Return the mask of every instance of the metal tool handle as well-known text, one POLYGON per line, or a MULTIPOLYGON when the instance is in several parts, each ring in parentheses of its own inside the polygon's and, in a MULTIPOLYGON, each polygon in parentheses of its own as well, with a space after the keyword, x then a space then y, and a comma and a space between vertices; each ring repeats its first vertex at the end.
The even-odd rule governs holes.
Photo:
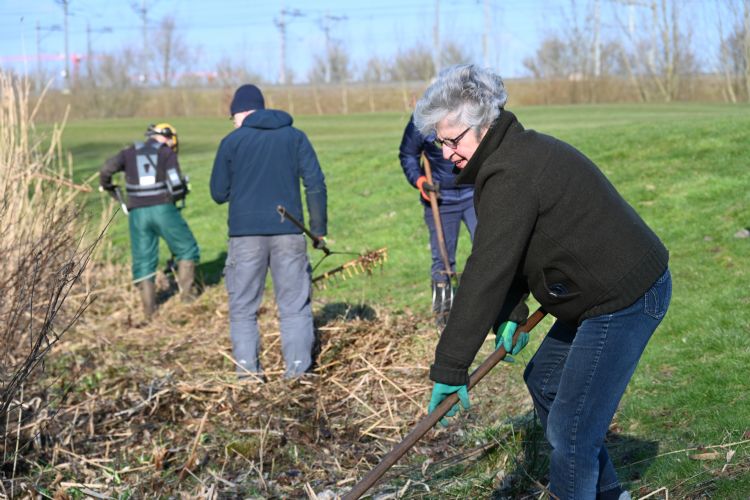
POLYGON ((323 239, 316 236, 308 229, 298 220, 287 211, 284 206, 278 204, 277 208, 277 212, 281 215, 282 219, 286 218, 305 233, 317 246, 315 244, 314 247, 323 251, 326 255, 330 255, 331 251, 326 246, 323 239))
MULTIPOLYGON (((111 196, 121 205, 121 208, 125 215, 127 216, 129 213, 127 206, 123 199, 120 187, 116 185, 113 185, 112 189, 106 191, 109 191, 111 196)), ((100 193, 105 191, 104 187, 100 185, 99 189, 100 193)))
MULTIPOLYGON (((382 477, 389 468, 393 465, 431 429, 435 426, 458 401, 457 392, 448 396, 430 413, 419 422, 409 434, 386 455, 376 467, 372 470, 344 496, 344 500, 353 500, 358 499, 382 477)), ((488 374, 495 365, 504 359, 507 353, 502 345, 492 353, 470 376, 468 387, 470 391, 483 377, 488 374)), ((513 339, 515 343, 521 333, 529 332, 543 319, 546 314, 540 307, 517 329, 513 339)))

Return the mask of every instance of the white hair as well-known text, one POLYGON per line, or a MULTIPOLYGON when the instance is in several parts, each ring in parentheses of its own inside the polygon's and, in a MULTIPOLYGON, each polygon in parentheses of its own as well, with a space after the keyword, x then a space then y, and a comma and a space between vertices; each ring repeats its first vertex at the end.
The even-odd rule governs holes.
POLYGON ((451 125, 462 124, 477 131, 490 126, 498 117, 507 100, 507 94, 501 77, 490 70, 473 65, 456 65, 444 69, 427 89, 421 99, 417 102, 414 114, 414 123, 418 130, 426 136, 434 132, 438 123, 448 117, 451 125))

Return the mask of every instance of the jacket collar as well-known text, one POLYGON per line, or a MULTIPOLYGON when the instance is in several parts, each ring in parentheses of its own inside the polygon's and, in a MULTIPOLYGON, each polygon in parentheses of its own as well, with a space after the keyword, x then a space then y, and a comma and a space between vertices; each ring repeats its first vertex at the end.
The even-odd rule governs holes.
POLYGON ((256 110, 243 119, 242 128, 269 129, 276 129, 292 125, 293 119, 289 114, 283 111, 274 109, 262 109, 260 110, 256 110))
POLYGON ((471 158, 466 165, 456 177, 456 184, 474 184, 482 164, 499 148, 510 128, 515 124, 519 125, 516 116, 508 110, 502 109, 498 118, 490 127, 471 158))

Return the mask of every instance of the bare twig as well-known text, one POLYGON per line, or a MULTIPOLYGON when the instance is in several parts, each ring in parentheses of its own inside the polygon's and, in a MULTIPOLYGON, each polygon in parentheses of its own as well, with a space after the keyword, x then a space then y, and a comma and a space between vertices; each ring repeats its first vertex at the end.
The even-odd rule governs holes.
POLYGON ((183 467, 179 477, 180 481, 182 481, 184 477, 185 472, 189 472, 193 465, 195 460, 196 452, 198 444, 204 428, 207 417, 209 413, 213 408, 207 409, 202 418, 194 439, 190 454, 187 461, 183 467))

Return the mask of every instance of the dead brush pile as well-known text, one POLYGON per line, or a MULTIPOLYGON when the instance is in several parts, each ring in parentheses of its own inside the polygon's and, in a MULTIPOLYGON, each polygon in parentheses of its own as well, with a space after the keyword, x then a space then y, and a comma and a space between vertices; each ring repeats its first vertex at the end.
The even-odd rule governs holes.
MULTIPOLYGON (((393 315, 364 306, 324 305, 315 307, 320 349, 316 373, 294 381, 284 380, 276 312, 272 305, 262 308, 259 317, 263 338, 261 357, 268 383, 239 382, 235 375, 228 332, 228 311, 223 286, 208 287, 197 302, 187 305, 168 297, 153 323, 138 327, 139 309, 136 292, 127 283, 100 294, 63 345, 57 349, 46 368, 47 384, 27 399, 46 410, 20 428, 30 441, 19 490, 64 498, 76 491, 105 498, 140 497, 233 498, 333 498, 346 492, 423 417, 431 385, 426 375, 437 337, 429 322, 409 314, 393 315), (46 402, 57 401, 52 409, 46 402)), ((465 449, 460 433, 432 432, 392 470, 417 470, 424 460, 437 461, 465 449)), ((168 295, 163 275, 159 284, 162 296, 168 295)), ((127 270, 119 270, 120 279, 128 276, 127 270)))

